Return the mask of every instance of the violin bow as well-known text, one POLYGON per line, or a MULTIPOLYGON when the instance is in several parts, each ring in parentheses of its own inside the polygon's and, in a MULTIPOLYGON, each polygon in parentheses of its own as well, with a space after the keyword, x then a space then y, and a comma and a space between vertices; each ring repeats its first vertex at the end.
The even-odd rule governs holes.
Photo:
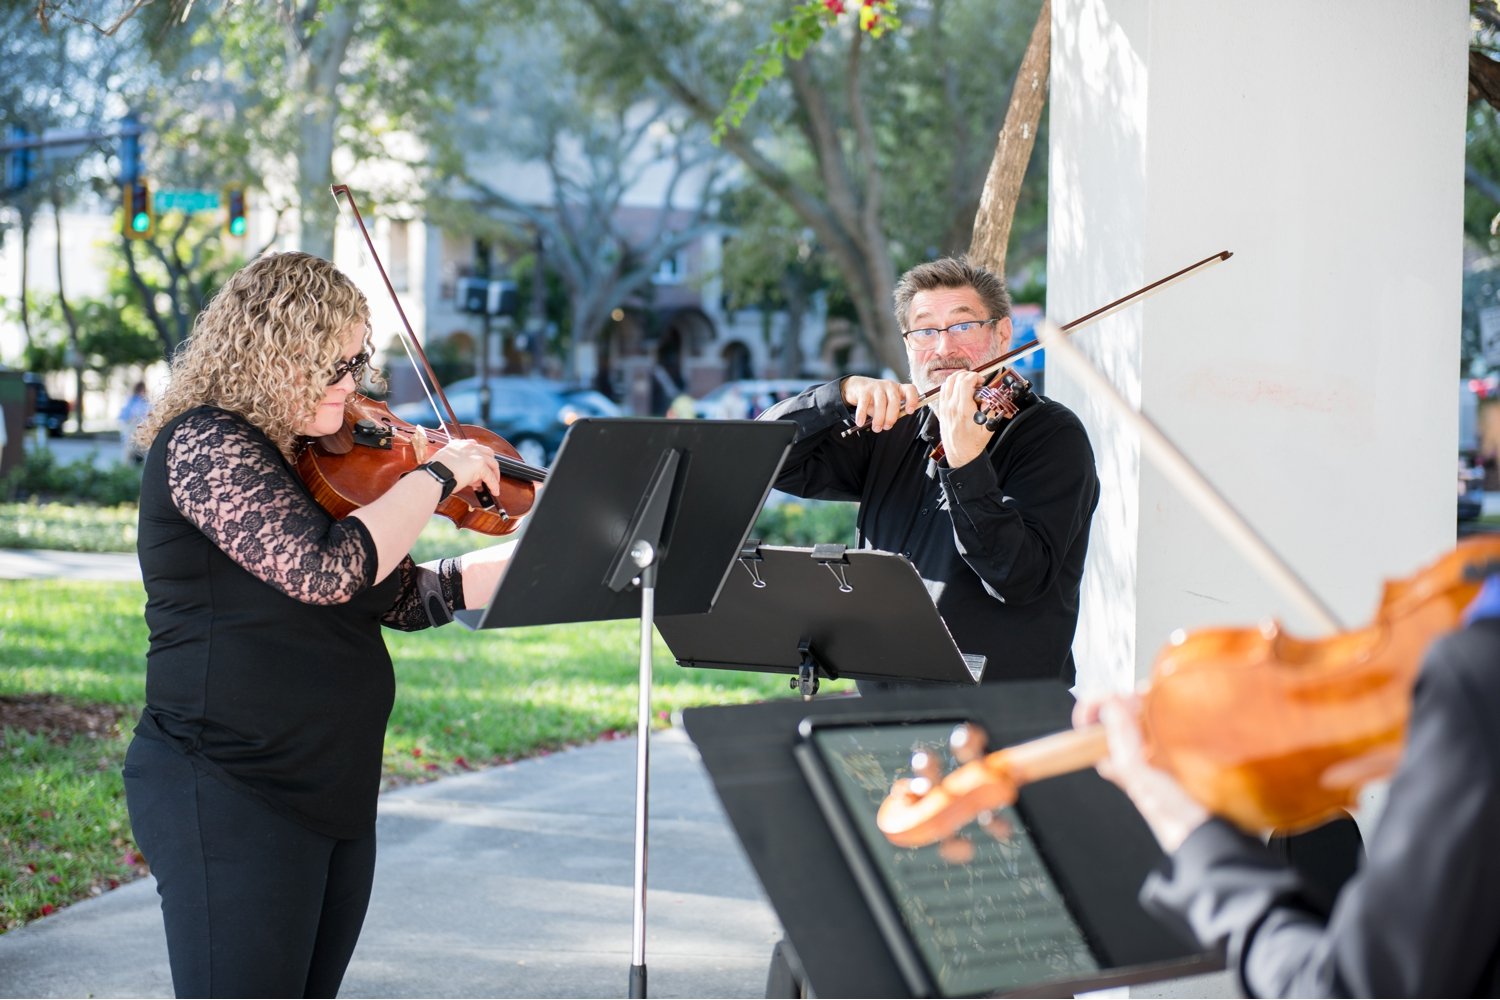
POLYGON ((341 212, 347 205, 377 271, 395 307, 404 331, 403 344, 415 366, 420 361, 419 372, 424 371, 426 376, 422 388, 440 419, 442 414, 436 402, 440 400, 459 437, 465 436, 453 411, 404 311, 393 285, 380 259, 349 186, 344 184, 333 184, 330 189, 341 212), (430 380, 431 390, 426 381, 430 380))
POLYGON ((1038 343, 1049 351, 1048 359, 1082 384, 1090 398, 1101 398, 1138 432, 1143 445, 1162 471, 1251 563, 1280 587, 1282 591, 1323 628, 1330 631, 1346 630, 1336 615, 1244 517, 1142 410, 1129 402, 1091 360, 1072 343, 1067 329, 1045 320, 1038 327, 1038 343))
MULTIPOLYGON (((349 185, 333 184, 330 190, 341 212, 346 203, 378 273, 395 307, 404 331, 403 345, 415 365, 420 360, 419 375, 425 371, 426 379, 419 378, 424 393, 441 421, 443 411, 448 415, 450 436, 467 439, 467 435, 453 410, 407 317, 392 283, 377 252, 349 185), (439 400, 443 410, 437 409, 439 400)), ((492 508, 497 505, 488 488, 481 483, 475 487, 475 493, 482 506, 492 508)))
MULTIPOLYGON (((1060 327, 1063 332, 1070 333, 1116 313, 1134 302, 1183 280, 1199 271, 1227 260, 1234 255, 1231 250, 1216 253, 1131 292, 1060 327)), ((1001 368, 1044 349, 1044 345, 1038 339, 976 366, 972 370, 988 378, 1001 368)), ((920 394, 913 410, 907 410, 903 404, 900 412, 907 414, 927 405, 941 393, 941 385, 920 394)), ((863 427, 849 427, 842 433, 845 437, 863 427)))

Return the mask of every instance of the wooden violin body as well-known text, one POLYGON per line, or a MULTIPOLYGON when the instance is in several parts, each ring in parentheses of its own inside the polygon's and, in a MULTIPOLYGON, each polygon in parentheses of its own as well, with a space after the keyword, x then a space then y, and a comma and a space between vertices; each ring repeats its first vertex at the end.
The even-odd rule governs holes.
MULTIPOLYGON (((1149 762, 1169 772, 1205 807, 1249 831, 1311 827, 1354 805, 1363 785, 1391 774, 1403 749, 1413 689, 1424 653, 1434 639, 1457 626, 1487 575, 1500 571, 1500 537, 1469 539, 1410 579, 1386 583, 1378 611, 1368 627, 1339 632, 1319 641, 1289 637, 1280 627, 1207 629, 1174 636, 1155 661, 1149 688, 1142 695, 1142 728, 1149 762)), ((893 844, 915 846, 944 840, 981 813, 1012 803, 1021 784, 1090 766, 1109 753, 1101 728, 1055 735, 972 759, 938 781, 902 779, 883 803, 876 822, 893 844)))
MULTIPOLYGON (((430 440, 427 431, 396 418, 384 403, 353 393, 346 401, 344 426, 335 434, 311 440, 298 456, 297 470, 319 504, 338 519, 380 497, 403 476, 412 471, 442 445, 430 440)), ((518 452, 503 438, 481 427, 461 424, 462 436, 491 448, 501 469, 501 491, 487 508, 472 488, 459 489, 440 503, 435 513, 450 518, 457 526, 492 535, 505 535, 515 531, 535 501, 536 484, 544 480, 545 472, 521 463, 518 452)))

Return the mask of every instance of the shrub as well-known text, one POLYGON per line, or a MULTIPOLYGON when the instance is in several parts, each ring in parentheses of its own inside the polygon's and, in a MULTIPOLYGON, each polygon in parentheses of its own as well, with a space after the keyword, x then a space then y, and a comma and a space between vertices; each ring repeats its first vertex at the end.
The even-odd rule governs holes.
POLYGON ((764 543, 778 545, 808 546, 820 543, 841 543, 852 547, 855 543, 855 526, 858 508, 854 503, 795 499, 768 506, 761 511, 751 535, 764 543))
POLYGON ((22 464, 0 482, 0 496, 10 500, 29 500, 39 502, 53 500, 107 506, 137 503, 140 494, 141 470, 139 466, 117 463, 99 469, 92 455, 70 463, 59 463, 51 450, 39 449, 27 454, 22 464))
POLYGON ((43 549, 83 552, 135 552, 138 510, 133 503, 110 507, 29 501, 15 504, 0 504, 0 548, 43 549))

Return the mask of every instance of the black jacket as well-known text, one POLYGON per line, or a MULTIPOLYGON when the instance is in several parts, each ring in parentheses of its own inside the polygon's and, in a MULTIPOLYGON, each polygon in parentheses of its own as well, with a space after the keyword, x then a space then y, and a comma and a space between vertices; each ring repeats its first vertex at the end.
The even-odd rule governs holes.
POLYGON ((992 441, 986 455, 956 470, 928 460, 938 426, 930 410, 903 420, 887 432, 840 436, 851 415, 836 381, 809 390, 766 411, 761 418, 796 421, 799 432, 775 486, 801 497, 859 501, 860 546, 903 554, 916 566, 961 652, 986 656, 985 682, 1027 678, 1073 680, 1072 644, 1091 517, 1100 496, 1089 438, 1076 416, 1059 403, 1044 399, 1005 424, 992 441))

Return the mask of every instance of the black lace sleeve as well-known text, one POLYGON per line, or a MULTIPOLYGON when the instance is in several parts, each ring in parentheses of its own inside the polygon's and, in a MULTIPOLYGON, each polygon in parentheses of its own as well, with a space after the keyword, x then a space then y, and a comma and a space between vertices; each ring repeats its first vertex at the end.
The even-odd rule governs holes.
POLYGON ((382 625, 402 631, 413 631, 445 624, 453 619, 452 612, 465 608, 459 559, 443 559, 436 570, 417 564, 409 555, 396 568, 402 581, 401 595, 382 618, 382 625))
POLYGON ((246 571, 295 599, 312 605, 342 604, 373 583, 378 559, 372 538, 358 519, 335 520, 312 500, 269 439, 238 416, 221 410, 203 409, 190 413, 173 431, 165 449, 167 482, 172 501, 183 515, 246 571))

